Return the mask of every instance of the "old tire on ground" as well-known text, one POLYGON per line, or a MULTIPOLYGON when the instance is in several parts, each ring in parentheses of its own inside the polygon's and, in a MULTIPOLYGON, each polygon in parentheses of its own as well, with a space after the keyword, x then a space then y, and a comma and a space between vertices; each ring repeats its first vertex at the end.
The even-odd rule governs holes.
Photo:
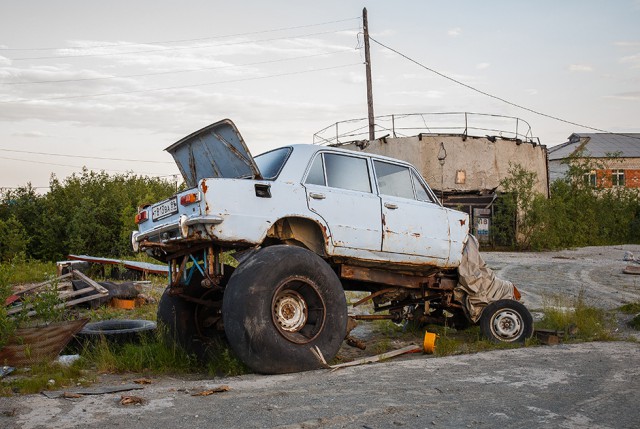
POLYGON ((345 295, 338 277, 327 263, 314 253, 299 247, 278 245, 262 249, 239 266, 229 281, 223 300, 223 316, 225 332, 230 345, 241 360, 254 371, 267 374, 287 373, 315 369, 322 364, 311 350, 318 347, 326 361, 334 357, 346 335, 347 311, 345 295))
MULTIPOLYGON (((199 275, 194 275, 190 284, 184 288, 184 295, 172 295, 168 287, 164 292, 158 304, 157 317, 158 324, 168 342, 179 344, 186 352, 196 355, 198 359, 205 361, 209 352, 217 348, 224 339, 224 332, 221 327, 222 290, 218 289, 213 289, 201 287, 200 283, 203 277, 199 275)), ((233 271, 233 267, 225 266, 225 276, 222 281, 222 285, 226 284, 233 271)))
POLYGON ((145 320, 113 319, 89 323, 76 335, 82 340, 95 341, 102 338, 109 342, 121 344, 127 342, 138 342, 143 335, 151 335, 156 329, 156 322, 145 320))
POLYGON ((488 305, 483 311, 479 323, 481 332, 486 338, 495 343, 522 343, 533 335, 533 319, 531 314, 525 306, 519 302, 514 300, 505 299, 496 301, 488 305))

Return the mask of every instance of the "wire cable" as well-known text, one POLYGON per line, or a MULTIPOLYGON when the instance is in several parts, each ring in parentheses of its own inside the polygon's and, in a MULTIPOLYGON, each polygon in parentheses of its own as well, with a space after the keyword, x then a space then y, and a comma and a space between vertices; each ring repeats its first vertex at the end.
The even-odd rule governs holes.
POLYGON ((150 160, 130 159, 117 158, 101 157, 81 155, 62 154, 56 153, 52 153, 29 151, 19 150, 0 148, 0 151, 21 153, 30 154, 62 157, 69 158, 93 159, 100 160, 118 161, 131 162, 154 163, 165 164, 174 164, 170 161, 154 161, 150 160))
POLYGON ((529 112, 544 117, 571 125, 596 131, 609 134, 613 134, 631 138, 640 139, 640 137, 622 133, 616 133, 582 124, 563 119, 559 117, 547 114, 518 104, 478 89, 455 79, 426 66, 423 64, 392 48, 382 43, 371 37, 369 37, 370 40, 383 47, 395 53, 413 63, 424 69, 444 78, 478 93, 497 100, 512 106, 529 112))
POLYGON ((119 79, 175 74, 180 73, 222 69, 226 68, 251 66, 290 61, 321 56, 331 55, 339 53, 352 52, 351 48, 342 50, 322 53, 288 58, 240 64, 234 64, 222 66, 175 70, 171 71, 158 72, 138 74, 115 76, 88 78, 49 80, 35 81, 17 82, 0 82, 0 85, 21 85, 32 84, 55 83, 78 82, 119 79))
MULTIPOLYGON (((28 162, 32 163, 48 165, 59 166, 82 169, 82 168, 86 168, 90 170, 103 171, 108 171, 120 173, 134 173, 133 170, 120 170, 99 168, 90 168, 86 166, 70 165, 68 164, 54 163, 42 161, 29 160, 16 158, 6 157, 0 156, 0 159, 15 161, 24 162, 28 162)), ((135 174, 147 175, 154 176, 165 177, 167 176, 162 176, 156 173, 144 172, 136 172, 135 174)))
POLYGON ((54 97, 34 99, 0 100, 1 104, 37 102, 85 98, 89 98, 118 95, 124 95, 149 92, 170 90, 191 88, 230 83, 242 82, 246 81, 267 79, 275 77, 289 76, 314 72, 323 71, 349 67, 356 65, 361 65, 361 63, 353 63, 337 66, 292 72, 247 78, 197 84, 168 87, 155 88, 142 90, 125 91, 121 92, 101 93, 84 95, 68 96, 54 97))
POLYGON ((101 48, 110 47, 132 46, 141 45, 194 42, 206 40, 211 40, 229 37, 234 37, 251 35, 290 30, 314 27, 357 20, 361 19, 361 17, 355 17, 346 19, 324 22, 320 23, 272 29, 250 32, 239 33, 224 35, 199 38, 162 41, 138 42, 127 42, 123 43, 89 46, 54 47, 34 48, 0 48, 0 51, 41 51, 52 50, 75 49, 101 48))
MULTIPOLYGON (((208 45, 196 46, 186 46, 133 51, 104 53, 98 54, 63 55, 34 57, 30 57, 10 58, 11 61, 39 60, 50 59, 67 59, 93 57, 101 57, 123 55, 172 51, 194 49, 198 49, 215 48, 227 46, 233 46, 254 43, 261 43, 280 40, 292 40, 306 37, 331 34, 347 31, 357 30, 360 28, 348 28, 346 29, 334 30, 330 31, 306 34, 295 36, 280 37, 264 39, 208 45)), ((93 49, 89 47, 88 49, 93 49)))

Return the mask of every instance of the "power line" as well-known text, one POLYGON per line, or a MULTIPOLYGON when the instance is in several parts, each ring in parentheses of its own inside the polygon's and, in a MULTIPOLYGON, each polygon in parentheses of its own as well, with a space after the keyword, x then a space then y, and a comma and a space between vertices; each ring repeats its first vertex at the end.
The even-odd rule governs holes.
POLYGON ((199 38, 162 41, 138 42, 127 42, 123 43, 89 46, 54 47, 38 48, 0 48, 0 51, 41 51, 52 50, 75 49, 99 48, 143 45, 192 42, 217 39, 229 37, 234 37, 282 31, 289 30, 307 28, 331 24, 358 20, 362 17, 344 19, 319 23, 288 27, 284 27, 273 29, 250 32, 239 33, 224 35, 199 38))
POLYGON ((295 36, 281 37, 257 40, 253 40, 238 42, 234 42, 210 45, 196 46, 187 46, 168 48, 122 52, 116 52, 97 54, 63 55, 52 56, 32 57, 11 58, 12 61, 37 60, 50 59, 69 59, 74 58, 97 57, 135 54, 144 53, 163 52, 180 50, 214 48, 228 46, 232 46, 253 43, 260 43, 279 40, 299 39, 299 38, 336 33, 344 31, 349 31, 356 30, 359 28, 349 28, 345 29, 335 30, 330 31, 306 34, 295 36))
POLYGON ((464 87, 517 108, 524 110, 537 115, 568 124, 604 133, 618 135, 633 138, 640 139, 640 137, 620 133, 616 133, 566 120, 559 117, 547 114, 515 103, 494 95, 478 89, 455 79, 426 66, 423 64, 392 48, 378 41, 372 37, 369 37, 370 40, 383 47, 397 54, 422 68, 464 87))
POLYGON ((237 79, 231 80, 179 86, 155 88, 152 89, 105 93, 71 96, 53 97, 36 99, 0 100, 0 103, 24 103, 38 101, 50 101, 71 99, 88 98, 118 95, 125 95, 139 93, 143 93, 169 90, 193 88, 220 84, 241 82, 255 80, 259 80, 277 77, 289 76, 314 72, 331 70, 341 68, 351 67, 355 65, 361 65, 361 63, 352 63, 338 66, 314 69, 262 76, 250 78, 237 79))
POLYGON ((236 67, 242 67, 267 64, 290 61, 307 58, 330 55, 341 53, 352 52, 351 50, 344 49, 342 50, 322 53, 281 59, 256 62, 241 64, 235 64, 222 66, 186 69, 160 72, 104 77, 70 79, 48 80, 37 81, 15 82, 0 83, 0 85, 20 85, 31 84, 54 83, 77 82, 119 79, 138 77, 143 77, 174 74, 178 73, 191 72, 220 69, 236 67))
POLYGON ((91 159, 102 160, 119 161, 132 162, 155 163, 169 164, 173 164, 173 162, 167 161, 157 161, 149 160, 131 159, 115 158, 103 157, 80 155, 62 154, 56 153, 52 153, 29 151, 19 150, 0 148, 0 151, 22 153, 39 155, 54 156, 69 158, 74 158, 91 159))
MULTIPOLYGON (((59 166, 82 169, 82 168, 86 168, 90 170, 94 170, 107 171, 121 173, 134 173, 133 170, 119 170, 109 169, 99 168, 101 169, 94 168, 90 168, 86 166, 82 166, 65 164, 47 162, 41 161, 29 160, 7 157, 0 156, 0 159, 2 159, 14 161, 27 162, 39 164, 59 166)), ((134 174, 148 175, 152 176, 165 177, 172 175, 160 175, 156 173, 142 172, 137 172, 134 174)))

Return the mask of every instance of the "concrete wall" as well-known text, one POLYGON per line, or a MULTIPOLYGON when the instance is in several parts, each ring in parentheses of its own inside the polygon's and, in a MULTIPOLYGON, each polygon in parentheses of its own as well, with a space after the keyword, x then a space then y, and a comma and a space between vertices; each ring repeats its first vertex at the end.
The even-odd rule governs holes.
MULTIPOLYGON (((449 192, 460 192, 484 190, 499 188, 500 181, 509 175, 510 163, 522 165, 526 170, 535 172, 537 176, 536 190, 548 197, 546 146, 523 142, 519 144, 512 140, 504 140, 496 137, 495 143, 484 137, 465 137, 458 135, 422 135, 421 140, 418 136, 412 137, 386 138, 386 143, 382 140, 371 141, 364 151, 400 159, 415 165, 432 188, 449 192), (440 163, 438 157, 445 156, 443 167, 440 163), (464 173, 464 182, 460 179, 464 173)), ((341 147, 357 151, 361 150, 354 143, 341 147)))

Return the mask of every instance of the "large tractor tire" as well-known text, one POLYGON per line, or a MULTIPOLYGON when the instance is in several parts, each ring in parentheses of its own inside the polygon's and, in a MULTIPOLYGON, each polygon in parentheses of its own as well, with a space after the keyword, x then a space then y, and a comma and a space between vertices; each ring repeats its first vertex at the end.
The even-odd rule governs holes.
POLYGON ((339 279, 329 265, 315 253, 300 247, 279 245, 262 249, 245 261, 236 269, 227 286, 224 296, 222 309, 225 333, 229 344, 240 359, 254 371, 266 374, 288 373, 309 370, 320 367, 322 363, 312 350, 317 348, 327 362, 334 357, 346 335, 347 311, 345 295, 339 279))

